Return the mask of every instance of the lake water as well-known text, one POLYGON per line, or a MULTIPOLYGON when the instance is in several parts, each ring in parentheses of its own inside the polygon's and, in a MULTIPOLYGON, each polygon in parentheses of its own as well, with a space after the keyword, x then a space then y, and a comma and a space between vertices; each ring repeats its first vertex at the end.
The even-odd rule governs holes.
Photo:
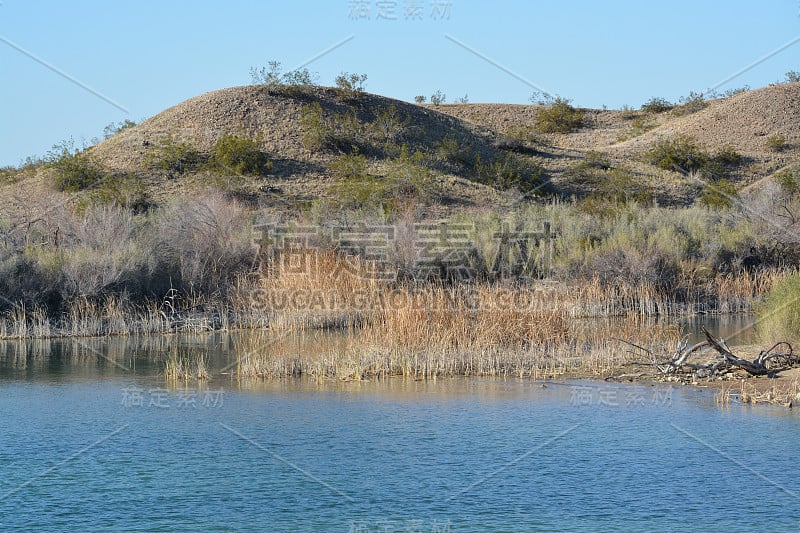
MULTIPOLYGON (((169 387, 160 376, 164 338, 0 344, 0 530, 251 531, 726 531, 797 531, 800 527, 800 477, 797 462, 800 416, 796 410, 766 406, 717 406, 710 390, 582 382, 542 382, 469 378, 420 381, 397 379, 360 382, 313 381, 302 379, 241 383, 220 372, 236 356, 223 349, 209 350, 213 377, 207 384, 169 387)), ((227 345, 221 335, 186 340, 201 349, 227 345)))

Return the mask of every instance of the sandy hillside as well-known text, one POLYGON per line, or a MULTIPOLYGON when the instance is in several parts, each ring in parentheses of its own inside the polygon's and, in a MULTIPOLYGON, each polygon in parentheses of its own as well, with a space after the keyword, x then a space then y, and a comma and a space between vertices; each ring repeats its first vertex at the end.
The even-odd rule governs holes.
MULTIPOLYGON (((583 127, 569 134, 542 134, 535 131, 537 117, 543 108, 537 105, 473 104, 417 105, 370 94, 348 99, 333 89, 317 87, 301 93, 273 92, 262 86, 235 87, 207 93, 182 102, 90 148, 89 153, 109 173, 132 176, 141 181, 154 201, 161 202, 207 182, 202 172, 169 176, 148 166, 148 155, 166 138, 187 143, 201 154, 208 154, 215 142, 226 133, 239 133, 255 139, 274 162, 272 174, 236 181, 237 190, 263 205, 305 202, 329 195, 332 181, 331 164, 342 152, 309 149, 304 142, 307 132, 302 119, 304 106, 319 104, 327 117, 352 115, 362 132, 371 132, 387 109, 405 126, 394 141, 434 158, 443 139, 455 140, 461 149, 481 156, 481 161, 493 161, 509 149, 503 139, 518 138, 523 142, 512 150, 516 156, 542 167, 552 195, 566 197, 590 194, 593 185, 576 180, 573 170, 589 152, 601 152, 614 167, 623 167, 654 189, 660 203, 685 204, 693 202, 701 185, 689 177, 655 168, 644 161, 643 155, 654 140, 686 134, 711 153, 729 145, 745 158, 730 175, 740 187, 754 184, 797 159, 800 142, 800 83, 776 85, 709 102, 703 110, 681 116, 669 111, 657 114, 632 111, 585 109, 583 127), (778 134, 786 137, 786 149, 776 153, 766 147, 767 136, 778 134)), ((511 206, 522 198, 513 191, 502 191, 476 182, 472 169, 449 166, 437 168, 436 179, 444 191, 443 206, 511 206)), ((46 185, 51 178, 44 168, 35 175, 25 174, 20 182, 0 185, 7 198, 46 185)), ((365 147, 372 172, 379 176, 389 156, 376 144, 365 147)))

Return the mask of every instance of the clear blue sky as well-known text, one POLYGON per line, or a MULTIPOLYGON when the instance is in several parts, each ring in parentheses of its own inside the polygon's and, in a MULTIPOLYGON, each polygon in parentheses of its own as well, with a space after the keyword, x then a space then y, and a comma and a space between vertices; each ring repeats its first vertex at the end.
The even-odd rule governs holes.
MULTIPOLYGON (((800 36, 800 4, 799 0, 748 1, 531 1, 469 2, 464 0, 330 1, 147 1, 125 2, 0 0, 0 165, 17 164, 28 155, 43 155, 52 145, 71 136, 79 143, 100 136, 105 125, 127 119, 139 121, 193 96, 220 88, 250 83, 249 68, 279 59, 288 69, 300 65, 346 39, 350 40, 307 65, 328 86, 341 70, 368 74, 367 91, 411 101, 415 95, 443 91, 449 101, 467 94, 471 102, 527 103, 533 91, 529 82, 586 107, 638 106, 654 95, 675 100, 691 91, 703 91, 800 36), (14 47, 20 48, 93 91, 80 87, 14 47)), ((743 86, 759 87, 782 79, 787 70, 800 70, 800 41, 721 86, 721 90, 743 86)))

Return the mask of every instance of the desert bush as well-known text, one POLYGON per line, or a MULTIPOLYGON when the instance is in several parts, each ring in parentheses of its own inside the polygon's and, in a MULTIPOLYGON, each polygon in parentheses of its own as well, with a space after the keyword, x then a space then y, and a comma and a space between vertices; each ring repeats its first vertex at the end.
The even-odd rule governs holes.
POLYGON ((638 116, 633 118, 627 131, 619 136, 618 139, 620 142, 639 136, 656 127, 655 121, 651 118, 647 117, 638 116))
POLYGON ((402 142, 408 131, 412 118, 408 115, 402 116, 394 104, 389 106, 380 108, 377 112, 376 116, 370 126, 373 133, 377 140, 383 144, 385 148, 398 147, 402 142))
POLYGON ((789 83, 791 83, 800 82, 800 72, 799 72, 793 70, 789 71, 785 74, 785 81, 789 83))
POLYGON ((250 72, 251 80, 254 85, 265 85, 271 94, 278 94, 295 95, 302 94, 307 88, 315 85, 316 79, 316 75, 311 73, 307 68, 299 69, 283 73, 281 63, 277 61, 269 61, 267 67, 251 67, 250 72))
POLYGON ((145 164, 148 169, 163 171, 170 175, 174 174, 181 174, 195 170, 202 164, 203 160, 200 153, 186 141, 179 141, 168 134, 157 142, 152 144, 145 158, 145 164))
POLYGON ((463 168, 465 167, 472 168, 475 163, 475 153, 467 146, 462 145, 456 137, 450 134, 446 134, 436 145, 436 151, 439 158, 445 161, 459 166, 463 168))
POLYGON ((74 140, 70 139, 54 146, 45 158, 46 166, 55 172, 54 185, 58 191, 75 192, 89 188, 98 184, 104 178, 104 170, 93 158, 87 149, 79 149, 74 146, 74 140))
POLYGON ((311 72, 306 68, 299 69, 287 72, 283 76, 284 85, 296 87, 308 87, 316 84, 317 75, 311 72))
POLYGON ((112 174, 104 177, 98 186, 91 190, 87 199, 89 204, 106 204, 126 207, 136 213, 145 213, 151 206, 150 197, 144 184, 138 176, 126 174, 112 174))
POLYGON ((603 170, 609 170, 613 168, 607 154, 593 150, 589 150, 585 155, 583 159, 579 164, 582 168, 591 168, 603 170))
POLYGON ((708 165, 710 158, 708 154, 698 146, 693 137, 683 134, 670 138, 660 138, 650 145, 645 155, 647 161, 661 169, 675 171, 685 174, 694 171, 700 171, 708 165))
POLYGON ((388 161, 384 175, 373 175, 368 172, 367 159, 361 154, 355 153, 339 157, 330 167, 337 182, 330 188, 338 209, 374 210, 378 209, 386 213, 394 213, 404 204, 426 204, 431 202, 442 193, 436 183, 432 171, 427 167, 425 155, 420 152, 409 153, 407 147, 403 144, 399 156, 388 161))
POLYGON ((60 265, 57 258, 52 261, 45 261, 42 254, 8 254, 0 249, 0 292, 3 296, 0 300, 0 312, 7 312, 17 307, 30 308, 43 307, 52 313, 56 312, 62 303, 61 294, 59 290, 63 282, 60 265))
POLYGON ((655 248, 651 248, 645 245, 640 249, 629 249, 612 247, 600 249, 590 253, 588 257, 586 277, 591 275, 596 276, 600 283, 618 286, 641 286, 652 287, 662 290, 675 289, 680 273, 680 268, 672 255, 655 248))
POLYGON ((717 150, 712 159, 720 165, 728 167, 733 167, 739 165, 742 161, 742 157, 732 145, 726 145, 717 150))
POLYGON ((339 209, 358 210, 369 210, 378 209, 382 211, 391 209, 391 206, 385 204, 394 204, 395 200, 391 198, 391 187, 389 182, 381 177, 365 174, 348 177, 332 185, 330 191, 336 201, 336 205, 339 209))
POLYGON ((305 147, 310 150, 320 150, 327 146, 332 135, 322 107, 319 102, 314 102, 303 106, 301 110, 301 117, 300 122, 304 132, 303 141, 305 147))
POLYGON ((680 98, 677 105, 672 110, 673 115, 680 116, 691 114, 700 111, 709 105, 702 93, 698 93, 691 91, 688 95, 680 98))
POLYGON ((378 108, 368 122, 362 118, 352 106, 338 112, 327 113, 318 101, 302 107, 301 124, 304 130, 303 143, 309 150, 326 150, 341 154, 347 154, 357 150, 362 153, 369 154, 396 155, 409 129, 410 117, 402 115, 394 105, 378 108))
POLYGON ((349 99, 355 99, 364 94, 365 93, 364 84, 367 79, 367 74, 361 74, 342 72, 335 80, 335 84, 340 96, 349 99))
POLYGON ((638 180, 629 170, 621 168, 617 168, 604 171, 603 177, 598 185, 597 192, 602 197, 618 203, 625 203, 632 202, 645 203, 651 201, 653 196, 653 190, 649 185, 638 180))
POLYGON ((749 91, 751 86, 745 85, 741 87, 733 88, 729 89, 720 93, 708 94, 707 97, 712 98, 717 97, 726 98, 749 91))
POLYGON ((211 168, 215 170, 232 172, 239 174, 260 175, 271 171, 273 165, 266 153, 262 151, 258 142, 244 135, 226 134, 219 138, 211 150, 210 158, 208 162, 211 168))
POLYGON ((431 103, 436 106, 443 104, 446 100, 446 95, 439 90, 437 90, 431 95, 430 100, 431 103))
POLYGON ((62 297, 68 301, 78 298, 89 298, 94 299, 111 293, 124 284, 131 291, 133 281, 145 266, 147 262, 146 254, 140 253, 134 238, 136 227, 132 212, 119 206, 98 205, 87 208, 82 217, 76 219, 69 231, 69 236, 65 243, 67 249, 62 256, 62 269, 65 280, 62 286, 62 297))
POLYGON ((570 165, 565 173, 571 180, 577 183, 587 183, 596 186, 602 181, 605 171, 610 170, 612 166, 606 154, 592 150, 585 154, 584 158, 570 165))
POLYGON ((12 166, 5 166, 0 168, 0 183, 13 183, 19 180, 19 170, 12 166))
POLYGON ((712 180, 718 180, 726 178, 729 170, 736 167, 741 164, 743 157, 730 145, 726 145, 717 150, 713 156, 709 158, 701 172, 708 178, 712 180))
POLYGON ((426 163, 426 155, 416 150, 413 154, 409 153, 407 146, 402 145, 399 157, 390 160, 387 171, 387 175, 393 182, 392 188, 398 199, 402 201, 413 200, 422 203, 429 203, 441 196, 442 192, 440 188, 436 183, 433 173, 426 163))
POLYGON ((255 260, 255 250, 252 244, 252 224, 246 210, 237 203, 226 199, 222 193, 208 193, 202 196, 178 199, 153 215, 150 221, 154 231, 146 245, 151 249, 158 262, 154 268, 160 273, 160 280, 185 293, 194 292, 209 295, 224 295, 237 274, 252 268, 255 260))
POLYGON ((422 95, 418 95, 414 97, 414 99, 415 103, 420 104, 422 104, 426 102, 426 96, 422 95))
POLYGON ((706 184, 701 191, 699 199, 699 204, 712 209, 723 209, 731 207, 738 197, 738 193, 734 184, 724 178, 706 184))
POLYGON ((484 164, 478 155, 474 164, 475 176, 476 181, 502 189, 508 189, 515 188, 524 193, 528 193, 542 189, 544 172, 542 168, 511 153, 506 153, 497 156, 484 164))
POLYGON ((136 126, 136 122, 132 121, 128 119, 126 119, 117 123, 113 122, 104 127, 103 133, 104 139, 108 139, 113 136, 126 129, 136 126))
POLYGON ((354 151, 353 153, 341 156, 334 161, 330 166, 331 172, 335 178, 343 180, 362 177, 367 175, 367 159, 364 155, 354 151))
POLYGON ((659 97, 653 97, 641 106, 641 110, 650 113, 662 113, 673 109, 675 105, 663 98, 659 97))
POLYGON ((787 276, 782 280, 775 283, 767 295, 763 303, 756 308, 756 324, 758 335, 766 342, 775 342, 780 340, 793 341, 800 341, 800 274, 795 273, 787 276))
POLYGON ((493 141, 493 146, 498 149, 514 152, 523 152, 527 151, 526 149, 524 140, 518 136, 506 135, 502 135, 493 141))
POLYGON ((631 120, 639 116, 639 113, 630 106, 626 104, 620 109, 621 113, 621 118, 625 120, 631 120))
POLYGON ((800 172, 797 166, 793 165, 780 170, 775 175, 775 180, 784 195, 791 197, 800 192, 800 172))
POLYGON ((539 111, 536 118, 536 126, 538 131, 542 133, 569 133, 581 127, 584 120, 584 112, 570 105, 570 101, 561 97, 556 97, 552 104, 539 111))
POLYGON ((283 81, 283 76, 280 62, 272 60, 268 62, 268 66, 257 68, 252 66, 250 70, 251 80, 254 85, 260 85, 275 86, 281 84, 283 81))
POLYGON ((369 128, 361 124, 357 117, 355 110, 351 108, 339 113, 327 114, 318 101, 304 106, 301 111, 301 125, 304 130, 303 144, 310 150, 327 150, 345 154, 357 149, 361 151, 366 151, 370 149, 370 139, 369 128))
POLYGON ((765 146, 769 151, 774 152, 781 152, 785 148, 786 144, 786 139, 784 135, 780 134, 774 134, 767 137, 765 141, 765 146))
POLYGON ((469 99, 468 94, 463 95, 465 96, 456 99, 455 102, 457 104, 467 104, 469 103, 469 99))

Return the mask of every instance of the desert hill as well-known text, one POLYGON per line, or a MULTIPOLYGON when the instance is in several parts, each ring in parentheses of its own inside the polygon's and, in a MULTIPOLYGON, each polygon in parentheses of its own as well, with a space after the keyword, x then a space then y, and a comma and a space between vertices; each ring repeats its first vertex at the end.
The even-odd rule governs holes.
MULTIPOLYGON (((338 193, 332 188, 342 177, 334 171, 337 160, 355 153, 365 157, 367 173, 379 183, 393 171, 392 161, 417 151, 430 171, 438 192, 432 203, 449 206, 512 206, 525 196, 510 175, 540 181, 526 197, 584 197, 601 187, 606 171, 623 168, 636 183, 646 184, 654 198, 662 204, 690 204, 703 186, 696 176, 657 168, 643 156, 657 140, 687 134, 710 153, 729 147, 741 155, 741 162, 729 170, 729 178, 739 187, 750 187, 796 160, 800 146, 800 83, 785 83, 708 101, 698 111, 682 113, 583 109, 583 124, 570 133, 541 133, 536 124, 545 105, 477 104, 416 105, 368 93, 348 93, 328 87, 244 86, 210 92, 178 104, 89 148, 86 153, 108 174, 136 180, 156 204, 194 187, 221 186, 257 205, 284 207, 307 204, 320 197, 336 202, 338 193), (190 150, 200 160, 205 160, 225 134, 251 138, 272 162, 270 170, 259 175, 233 176, 229 172, 181 164, 176 168, 154 165, 160 152, 177 145, 190 150), (767 146, 769 136, 782 136, 786 143, 779 151, 767 146)), ((52 169, 45 166, 34 173, 21 171, 19 177, 0 187, 9 197, 33 186, 43 187, 52 177, 52 169)))

